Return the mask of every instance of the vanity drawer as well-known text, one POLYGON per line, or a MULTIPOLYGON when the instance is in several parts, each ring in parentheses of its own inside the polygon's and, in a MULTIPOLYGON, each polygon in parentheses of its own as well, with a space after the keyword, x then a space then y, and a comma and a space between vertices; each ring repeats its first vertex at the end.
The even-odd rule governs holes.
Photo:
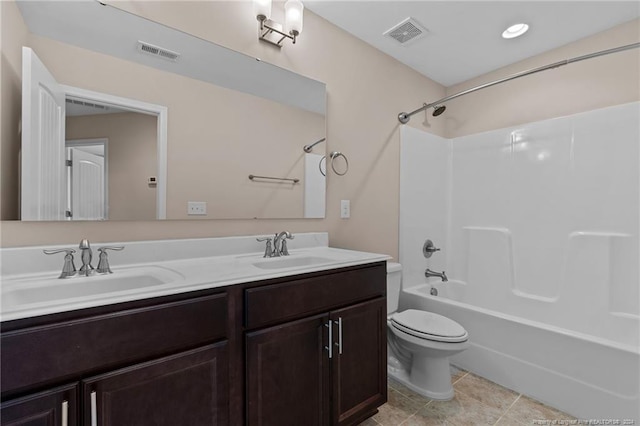
POLYGON ((226 336, 227 324, 227 294, 217 294, 197 298, 98 315, 3 333, 1 340, 1 384, 3 392, 23 389, 76 375, 146 359, 222 339, 226 336))
POLYGON ((252 288, 245 290, 245 325, 247 329, 251 329, 286 321, 330 310, 337 307, 368 299, 386 294, 386 265, 384 261, 372 265, 313 277, 297 279, 291 279, 281 283, 252 288))

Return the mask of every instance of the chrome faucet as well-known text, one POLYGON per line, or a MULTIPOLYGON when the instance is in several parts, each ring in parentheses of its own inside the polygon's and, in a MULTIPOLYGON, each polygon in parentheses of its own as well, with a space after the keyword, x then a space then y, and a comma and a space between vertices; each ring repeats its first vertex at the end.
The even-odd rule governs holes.
POLYGON ((286 239, 293 239, 294 237, 287 231, 283 231, 275 235, 273 242, 273 252, 272 257, 288 256, 289 254, 286 243, 286 239))
POLYGON ((443 283, 448 281, 448 279, 444 270, 442 273, 440 273, 436 272, 429 269, 426 269, 425 273, 425 277, 440 277, 443 283))
POLYGON ((93 273, 94 269, 91 264, 92 258, 92 250, 89 242, 87 239, 83 239, 79 244, 79 248, 81 253, 81 257, 82 265, 79 271, 79 275, 89 276, 93 273))
POLYGON ((81 254, 82 267, 77 271, 74 262, 74 254, 76 250, 68 249, 42 250, 47 255, 65 252, 63 268, 59 278, 69 278, 75 276, 77 272, 79 276, 89 276, 96 272, 102 274, 112 273, 109 264, 106 250, 114 250, 119 251, 124 249, 124 246, 106 246, 98 248, 99 256, 98 266, 95 270, 91 264, 92 260, 92 251, 88 239, 84 239, 80 242, 79 247, 81 254))

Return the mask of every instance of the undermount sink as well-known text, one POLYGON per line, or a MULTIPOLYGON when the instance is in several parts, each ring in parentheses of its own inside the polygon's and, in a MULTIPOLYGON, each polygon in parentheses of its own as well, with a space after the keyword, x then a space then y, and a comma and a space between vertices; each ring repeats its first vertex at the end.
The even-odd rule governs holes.
POLYGON ((76 276, 67 279, 45 278, 40 277, 20 278, 11 283, 3 283, 2 302, 2 310, 6 312, 19 309, 23 306, 46 302, 51 303, 61 302, 72 299, 95 296, 103 296, 109 293, 113 293, 134 290, 139 290, 171 283, 185 279, 183 275, 164 267, 152 266, 126 268, 116 271, 112 274, 95 274, 88 277, 76 276))
POLYGON ((252 263, 256 267, 263 269, 278 269, 311 266, 333 262, 333 260, 328 258, 323 257, 311 256, 295 257, 286 257, 268 258, 261 261, 252 263))

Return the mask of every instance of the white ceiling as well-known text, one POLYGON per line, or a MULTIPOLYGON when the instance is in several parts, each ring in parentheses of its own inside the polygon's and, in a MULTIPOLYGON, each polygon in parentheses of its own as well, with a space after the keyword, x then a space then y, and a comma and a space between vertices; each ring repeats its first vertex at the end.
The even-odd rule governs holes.
POLYGON ((451 86, 505 66, 599 32, 640 16, 640 1, 404 1, 349 1, 307 0, 303 3, 307 8, 350 33, 444 86, 451 86), (408 17, 415 18, 428 32, 427 36, 403 46, 382 34, 408 17), (529 23, 530 29, 526 34, 516 39, 506 40, 501 37, 501 32, 510 25, 521 22, 529 23))

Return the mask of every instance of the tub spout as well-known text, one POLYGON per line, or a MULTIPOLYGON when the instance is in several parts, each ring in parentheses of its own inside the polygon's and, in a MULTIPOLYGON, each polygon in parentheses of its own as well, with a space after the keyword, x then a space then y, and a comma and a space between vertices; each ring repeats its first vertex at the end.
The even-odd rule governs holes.
POLYGON ((449 280, 448 279, 444 270, 442 273, 440 273, 436 272, 429 269, 426 269, 425 273, 425 277, 437 277, 441 278, 442 282, 446 282, 449 280))

